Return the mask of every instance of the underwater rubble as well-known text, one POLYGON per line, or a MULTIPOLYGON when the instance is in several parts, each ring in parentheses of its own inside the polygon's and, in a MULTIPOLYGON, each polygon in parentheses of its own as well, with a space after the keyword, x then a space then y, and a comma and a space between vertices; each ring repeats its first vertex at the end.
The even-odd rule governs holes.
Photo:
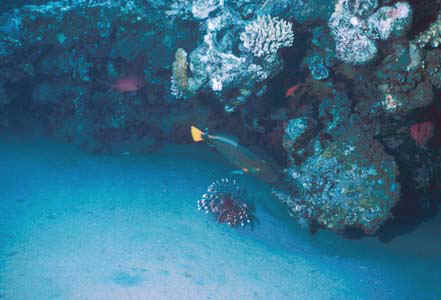
POLYGON ((166 142, 190 143, 189 129, 192 124, 215 131, 223 130, 235 135, 244 144, 265 150, 279 164, 283 179, 272 187, 275 200, 284 204, 287 213, 300 223, 341 233, 354 229, 369 235, 381 233, 390 221, 410 216, 422 220, 434 214, 441 204, 441 20, 440 1, 322 0, 291 1, 287 0, 206 0, 140 0, 118 1, 62 0, 0 6, 0 129, 16 127, 32 118, 42 121, 47 133, 94 153, 129 154, 153 151, 166 142), (425 19, 421 10, 429 8, 434 17, 425 19))

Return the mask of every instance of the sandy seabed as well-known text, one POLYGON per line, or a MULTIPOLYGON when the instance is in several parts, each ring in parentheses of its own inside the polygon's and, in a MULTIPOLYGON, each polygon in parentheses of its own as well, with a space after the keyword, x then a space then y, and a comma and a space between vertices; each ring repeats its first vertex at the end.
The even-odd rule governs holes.
POLYGON ((234 229, 214 221, 212 217, 197 210, 197 201, 213 180, 232 175, 230 166, 204 145, 168 145, 156 153, 142 155, 102 156, 85 154, 71 146, 36 137, 2 137, 0 144, 0 300, 91 299, 298 299, 441 299, 441 218, 434 219, 384 245, 375 238, 347 240, 325 231, 312 235, 287 218, 270 194, 269 188, 254 178, 242 176, 239 180, 256 206, 256 215, 259 221, 254 228, 234 229))

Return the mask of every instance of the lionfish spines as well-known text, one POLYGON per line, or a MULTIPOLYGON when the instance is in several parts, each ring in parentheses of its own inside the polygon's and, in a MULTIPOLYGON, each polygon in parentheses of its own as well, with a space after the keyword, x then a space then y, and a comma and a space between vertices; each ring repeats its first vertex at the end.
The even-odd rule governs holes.
POLYGON ((252 222, 254 218, 251 208, 245 201, 245 193, 236 180, 228 178, 223 178, 218 180, 217 180, 208 186, 207 192, 203 194, 197 203, 198 209, 203 211, 207 214, 211 214, 215 216, 217 222, 226 224, 232 227, 242 226, 242 227, 252 222))

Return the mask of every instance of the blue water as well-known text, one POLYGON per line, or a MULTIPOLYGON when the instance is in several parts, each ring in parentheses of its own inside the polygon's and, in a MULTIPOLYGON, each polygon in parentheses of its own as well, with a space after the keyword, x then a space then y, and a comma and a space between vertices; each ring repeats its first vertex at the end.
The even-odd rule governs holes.
POLYGON ((196 202, 212 181, 229 175, 232 170, 225 161, 203 145, 168 145, 156 153, 136 156, 102 156, 86 154, 70 146, 36 136, 10 137, 2 135, 0 145, 0 299, 16 300, 45 299, 441 299, 441 217, 425 222, 414 231, 400 236, 385 245, 373 237, 349 241, 324 230, 312 235, 287 218, 271 197, 269 187, 253 178, 242 176, 240 181, 254 201, 259 222, 254 229, 234 229, 215 223, 213 219, 197 210, 196 202))

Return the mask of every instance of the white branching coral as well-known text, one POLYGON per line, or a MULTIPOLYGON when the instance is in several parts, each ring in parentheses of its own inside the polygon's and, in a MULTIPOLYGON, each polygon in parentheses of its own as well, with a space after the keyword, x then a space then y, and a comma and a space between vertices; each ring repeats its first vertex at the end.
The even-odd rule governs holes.
POLYGON ((243 46, 258 57, 267 56, 275 54, 279 48, 292 46, 294 39, 294 34, 292 28, 292 24, 282 19, 276 17, 266 16, 260 16, 245 27, 245 31, 241 33, 240 38, 243 43, 243 46))

